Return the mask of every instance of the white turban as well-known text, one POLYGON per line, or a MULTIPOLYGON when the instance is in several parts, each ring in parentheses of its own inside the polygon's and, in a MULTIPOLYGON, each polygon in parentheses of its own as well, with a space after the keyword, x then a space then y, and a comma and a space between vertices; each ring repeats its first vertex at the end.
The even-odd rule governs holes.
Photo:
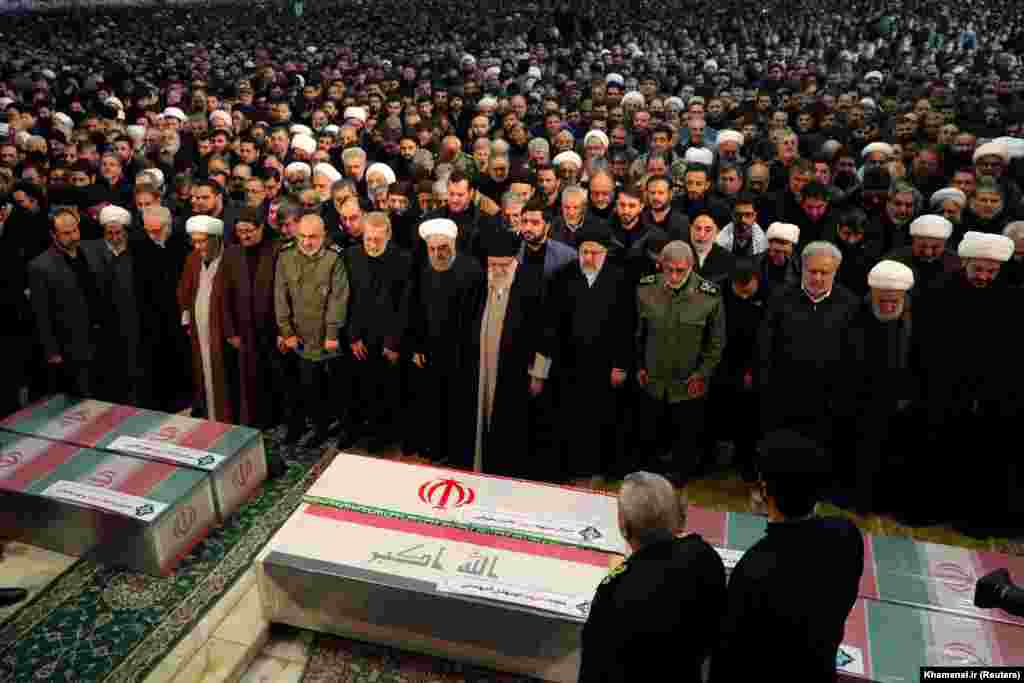
POLYGON ((894 153, 892 146, 883 142, 873 142, 864 147, 861 154, 862 158, 866 158, 870 154, 877 152, 883 153, 886 157, 892 157, 894 153))
POLYGON ((289 129, 289 133, 294 136, 294 135, 303 134, 312 138, 314 134, 311 128, 302 124, 293 124, 289 129))
POLYGON ((584 138, 584 147, 588 144, 591 139, 596 139, 607 148, 610 144, 609 138, 607 136, 603 131, 596 129, 587 132, 584 138))
POLYGON ((222 220, 210 216, 198 215, 188 219, 186 223, 186 233, 191 234, 199 233, 214 236, 223 236, 224 224, 222 220))
POLYGON ((1014 159, 1024 157, 1024 139, 1016 137, 1006 136, 993 139, 992 143, 1005 145, 1007 149, 1009 159, 1014 159))
POLYGON ((1009 160, 1009 150, 1007 145, 1002 143, 991 142, 982 145, 977 148, 972 156, 975 163, 980 159, 986 156, 997 156, 1006 164, 1009 160))
POLYGON ((733 142, 740 146, 744 145, 744 137, 742 133, 734 130, 724 130, 719 133, 718 140, 718 144, 719 148, 724 142, 733 142))
POLYGON ((124 226, 131 225, 131 215, 129 211, 119 206, 113 205, 107 205, 99 212, 99 224, 103 226, 114 223, 124 226))
POLYGON ((312 172, 310 166, 304 162, 296 161, 288 164, 285 168, 285 176, 289 175, 295 172, 302 172, 306 177, 310 177, 312 172))
POLYGON ((958 248, 958 255, 965 259, 987 259, 1006 263, 1012 256, 1015 248, 1013 240, 1002 235, 984 233, 969 231, 965 235, 958 248))
POLYGON ((291 143, 292 147, 303 151, 311 155, 317 149, 317 143, 311 136, 301 133, 293 136, 291 143))
POLYGON ((883 74, 879 71, 871 71, 865 74, 864 81, 876 80, 880 81, 884 80, 883 74))
POLYGON ((186 121, 188 117, 185 114, 180 108, 174 107, 168 107, 163 111, 162 116, 168 118, 174 118, 182 122, 186 121))
POLYGON ((326 176, 332 183, 341 179, 342 177, 341 173, 330 164, 325 162, 322 162, 315 165, 312 170, 312 175, 321 175, 326 176))
POLYGON ((72 119, 66 114, 62 112, 56 112, 52 117, 54 121, 63 126, 67 128, 74 128, 74 124, 72 119))
POLYGON ((883 260, 876 264, 870 271, 868 275, 868 284, 871 289, 906 291, 913 287, 914 281, 914 275, 912 270, 902 263, 892 260, 883 260))
POLYGON ((578 169, 582 168, 583 164, 581 157, 576 152, 570 151, 565 151, 558 154, 553 158, 552 163, 553 166, 558 167, 563 163, 568 162, 574 164, 578 169))
POLYGON ((645 97, 638 91, 631 91, 624 94, 621 101, 623 105, 630 103, 632 103, 642 107, 645 103, 645 97))
POLYGON ((932 194, 930 201, 931 207, 940 207, 946 200, 951 199, 955 201, 962 207, 966 205, 967 201, 966 195, 960 189, 953 187, 948 187, 939 190, 932 194))
POLYGON ((368 117, 367 111, 362 107, 352 106, 345 109, 343 115, 344 120, 355 119, 361 123, 365 123, 368 117))
POLYGON ((372 174, 378 172, 382 173, 384 176, 387 184, 390 185, 396 182, 396 176, 393 170, 385 163, 378 162, 371 165, 367 168, 366 175, 367 179, 372 174))
POLYGON ((774 240, 780 240, 795 244, 799 242, 800 230, 797 225, 788 223, 774 222, 767 229, 766 237, 769 241, 774 240))
POLYGON ((686 150, 684 157, 684 161, 688 164, 701 164, 707 166, 711 166, 714 160, 714 156, 712 151, 706 148, 700 147, 692 147, 686 150))
POLYGON ((340 133, 340 127, 334 124, 329 124, 322 129, 322 133, 338 136, 340 133))
POLYGON ((219 119, 224 121, 227 127, 232 126, 232 119, 231 114, 224 110, 214 110, 209 116, 210 123, 217 127, 215 121, 219 119))
POLYGON ((458 232, 458 227, 456 223, 450 219, 438 218, 423 221, 419 227, 419 234, 422 239, 426 239, 432 236, 440 235, 452 239, 456 239, 458 232))
POLYGON ((953 229, 952 223, 944 217, 936 215, 923 215, 914 220, 911 224, 909 230, 911 236, 924 237, 947 240, 952 233, 953 229))

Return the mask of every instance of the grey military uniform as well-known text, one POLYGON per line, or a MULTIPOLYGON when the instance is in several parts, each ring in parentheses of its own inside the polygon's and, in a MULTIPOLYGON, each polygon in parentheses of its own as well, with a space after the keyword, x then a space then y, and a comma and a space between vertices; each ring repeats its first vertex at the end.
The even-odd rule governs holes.
POLYGON ((693 374, 699 374, 708 382, 721 359, 726 336, 725 311, 719 287, 691 271, 685 284, 677 291, 666 286, 664 273, 642 278, 637 290, 638 308, 637 349, 638 367, 648 370, 648 382, 644 390, 652 397, 659 400, 666 398, 670 404, 690 399, 686 382, 693 374))
POLYGON ((319 252, 312 256, 307 256, 293 243, 283 248, 278 259, 275 278, 275 311, 279 332, 282 337, 298 336, 303 344, 299 355, 306 360, 323 360, 336 356, 324 350, 325 341, 339 339, 339 334, 347 319, 347 308, 349 297, 349 285, 341 247, 326 242, 319 252))

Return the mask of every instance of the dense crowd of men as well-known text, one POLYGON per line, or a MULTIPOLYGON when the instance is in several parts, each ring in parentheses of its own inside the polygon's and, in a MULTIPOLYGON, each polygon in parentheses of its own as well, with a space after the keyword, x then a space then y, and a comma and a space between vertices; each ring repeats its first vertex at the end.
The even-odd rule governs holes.
POLYGON ((1019 466, 1010 449, 1022 407, 1013 317, 1024 282, 1024 84, 1021 9, 1013 3, 725 3, 710 6, 653 2, 505 6, 437 0, 306 6, 299 19, 274 6, 161 9, 142 16, 113 11, 9 18, 0 50, 0 256, 3 260, 4 372, 0 411, 9 412, 33 395, 57 390, 261 427, 288 424, 287 441, 368 440, 371 451, 392 445, 435 462, 524 478, 566 482, 648 468, 681 483, 711 471, 725 442, 745 479, 755 479, 761 435, 776 429, 793 429, 822 446, 830 500, 858 510, 888 512, 918 523, 952 521, 984 534, 1019 520, 1019 466))

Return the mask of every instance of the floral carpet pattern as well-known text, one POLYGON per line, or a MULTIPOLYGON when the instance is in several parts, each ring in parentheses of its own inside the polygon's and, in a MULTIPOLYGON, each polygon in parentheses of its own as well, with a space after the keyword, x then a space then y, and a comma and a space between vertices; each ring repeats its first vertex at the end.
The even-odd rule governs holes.
POLYGON ((498 673, 475 668, 438 658, 324 634, 316 634, 302 683, 534 683, 535 679, 509 674, 498 673))
POLYGON ((302 495, 332 458, 320 448, 282 447, 279 430, 265 433, 267 456, 281 454, 288 466, 285 474, 268 481, 261 492, 193 549, 171 577, 155 577, 101 565, 84 558, 75 563, 30 602, 0 625, 0 682, 133 683, 143 679, 251 565, 259 551, 302 501, 302 495))

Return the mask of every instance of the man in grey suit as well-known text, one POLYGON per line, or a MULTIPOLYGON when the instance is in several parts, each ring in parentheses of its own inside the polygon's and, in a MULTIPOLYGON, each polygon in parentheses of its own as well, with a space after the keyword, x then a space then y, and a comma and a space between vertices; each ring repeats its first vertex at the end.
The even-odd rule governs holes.
POLYGON ((94 361, 106 315, 100 276, 103 267, 100 242, 82 243, 79 226, 80 218, 75 210, 59 209, 52 219, 52 246, 27 264, 31 303, 46 361, 52 373, 52 389, 86 397, 92 395, 94 361))

